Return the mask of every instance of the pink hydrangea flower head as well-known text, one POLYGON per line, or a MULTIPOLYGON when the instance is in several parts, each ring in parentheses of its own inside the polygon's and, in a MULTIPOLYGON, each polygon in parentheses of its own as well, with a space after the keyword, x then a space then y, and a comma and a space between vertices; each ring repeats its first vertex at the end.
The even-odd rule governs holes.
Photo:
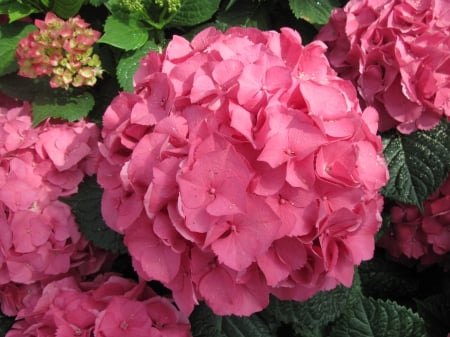
POLYGON ((351 285, 354 266, 371 257, 374 249, 374 235, 380 226, 382 202, 379 190, 387 182, 388 174, 377 132, 378 115, 372 107, 361 111, 355 90, 350 82, 339 78, 327 62, 324 43, 316 42, 303 47, 299 33, 289 28, 266 32, 253 28, 231 28, 223 33, 211 27, 202 31, 190 42, 176 35, 161 54, 152 52, 143 58, 134 78, 134 93, 119 93, 104 114, 98 181, 104 188, 102 210, 106 223, 113 229, 123 234, 136 271, 145 280, 158 280, 171 290, 178 307, 188 315, 198 301, 203 300, 218 314, 249 315, 266 307, 271 293, 281 298, 304 300, 321 290, 334 288, 337 284, 351 285))
POLYGON ((53 89, 59 87, 66 89, 70 86, 79 87, 84 85, 93 86, 102 74, 101 62, 97 54, 93 54, 93 44, 100 38, 100 33, 89 26, 81 17, 77 16, 64 21, 51 12, 47 12, 44 20, 35 19, 35 24, 38 30, 31 33, 25 38, 20 41, 16 51, 19 67, 19 75, 31 78, 46 76, 51 76, 50 85, 53 89))
POLYGON ((55 123, 48 121, 33 129, 29 103, 16 106, 16 101, 11 108, 9 104, 0 107, 0 226, 2 233, 0 240, 0 286, 7 286, 12 282, 20 284, 29 284, 59 275, 75 269, 82 275, 89 274, 99 269, 107 256, 105 252, 93 248, 82 236, 69 206, 57 199, 74 194, 85 175, 92 175, 96 169, 98 161, 97 146, 99 131, 95 124, 84 121, 69 123, 55 123))
POLYGON ((157 337, 162 336, 185 337, 191 336, 189 323, 187 317, 181 314, 170 300, 155 295, 152 290, 142 282, 137 283, 113 274, 98 275, 92 282, 81 281, 75 276, 69 276, 46 283, 41 289, 28 296, 28 300, 18 312, 17 321, 6 335, 7 337, 19 335, 26 337, 49 335, 65 337, 78 336, 88 337, 92 336, 103 337, 109 337, 129 335, 139 337, 157 337))
POLYGON ((424 265, 439 263, 446 269, 450 268, 450 262, 447 255, 450 251, 450 175, 442 186, 424 203, 424 214, 415 206, 400 204, 393 207, 391 213, 391 229, 379 240, 378 245, 386 249, 390 255, 396 258, 408 258, 418 260, 424 265))
POLYGON ((448 0, 411 1, 407 0, 350 0, 343 9, 336 9, 332 14, 329 22, 319 33, 317 39, 324 41, 328 46, 327 55, 333 68, 343 77, 350 80, 357 86, 362 102, 368 106, 373 106, 380 112, 380 131, 396 127, 403 134, 408 134, 417 130, 429 130, 438 124, 442 116, 450 117, 450 68, 449 64, 450 50, 450 22, 447 8, 448 0))

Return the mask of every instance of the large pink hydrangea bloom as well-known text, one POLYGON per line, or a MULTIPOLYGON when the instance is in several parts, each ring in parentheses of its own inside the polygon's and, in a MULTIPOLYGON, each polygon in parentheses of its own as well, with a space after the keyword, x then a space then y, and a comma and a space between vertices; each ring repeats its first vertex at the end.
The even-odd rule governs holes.
POLYGON ((428 130, 435 126, 444 115, 450 118, 450 13, 448 0, 350 0, 343 9, 336 9, 332 14, 329 22, 320 32, 317 38, 324 41, 329 49, 327 53, 330 63, 341 76, 354 82, 364 103, 375 107, 380 112, 380 131, 395 127, 401 132, 407 134, 417 130, 428 130))
POLYGON ((424 212, 422 213, 417 207, 403 204, 398 204, 391 209, 391 227, 387 233, 378 241, 378 245, 386 249, 390 255, 401 260, 405 258, 419 260, 423 266, 437 263, 442 265, 446 269, 450 269, 450 175, 446 181, 424 204, 424 212))
POLYGON ((76 192, 78 185, 86 174, 91 175, 95 172, 98 162, 98 151, 97 146, 99 131, 95 124, 84 121, 66 124, 52 124, 48 121, 33 129, 29 104, 14 101, 0 95, 0 276, 0 288, 12 282, 23 284, 29 284, 67 272, 72 268, 76 268, 80 274, 88 274, 98 269, 106 257, 105 253, 96 250, 82 237, 69 206, 58 200, 59 197, 68 196, 76 192))
POLYGON ((26 303, 16 316, 17 320, 5 337, 24 337, 47 336, 70 337, 76 336, 83 337, 121 337, 125 336, 136 337, 191 337, 189 321, 186 316, 182 315, 169 299, 158 296, 143 282, 137 283, 113 274, 98 275, 93 281, 82 281, 72 275, 49 283, 40 289, 27 296, 26 303))
POLYGON ((103 216, 110 227, 123 234, 137 272, 146 280, 158 280, 173 291, 174 299, 183 312, 189 313, 199 300, 203 300, 218 314, 248 315, 267 307, 270 292, 283 299, 305 300, 320 290, 331 289, 338 284, 351 285, 354 265, 372 257, 375 233, 379 227, 382 202, 379 190, 386 182, 388 174, 381 152, 382 145, 376 133, 378 116, 374 110, 361 111, 355 89, 350 82, 339 78, 329 65, 324 53, 327 47, 320 41, 303 47, 298 33, 290 29, 264 32, 250 28, 232 28, 224 33, 210 27, 200 33, 190 42, 176 35, 162 54, 151 52, 143 59, 135 77, 135 93, 119 93, 104 114, 100 151, 104 158, 99 167, 98 180, 105 190, 102 202, 103 216))

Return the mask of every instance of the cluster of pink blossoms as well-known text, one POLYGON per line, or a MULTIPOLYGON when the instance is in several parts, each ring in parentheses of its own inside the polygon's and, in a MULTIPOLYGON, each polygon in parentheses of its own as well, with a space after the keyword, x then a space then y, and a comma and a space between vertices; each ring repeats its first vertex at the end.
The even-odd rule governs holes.
POLYGON ((71 18, 67 21, 62 20, 52 13, 48 11, 44 21, 36 19, 35 24, 38 30, 29 34, 26 38, 20 40, 16 53, 20 68, 19 75, 30 78, 46 76, 51 76, 50 85, 53 89, 59 87, 68 89, 70 85, 77 87, 85 85, 93 86, 102 74, 101 62, 97 54, 93 54, 93 45, 100 36, 100 32, 90 29, 88 24, 78 16, 71 18))
POLYGON ((326 42, 329 48, 327 55, 332 66, 344 78, 352 80, 357 87, 363 102, 367 105, 373 106, 380 112, 380 131, 395 127, 402 133, 408 134, 417 130, 428 130, 437 125, 443 115, 450 119, 450 13, 447 0, 352 0, 342 9, 338 9, 333 12, 329 22, 318 35, 318 39, 326 42))
POLYGON ((59 197, 68 196, 76 192, 78 185, 85 176, 94 174, 98 160, 97 144, 99 131, 95 124, 83 121, 67 124, 52 124, 48 121, 33 129, 29 104, 16 103, 1 95, 0 103, 0 289, 10 283, 29 284, 65 273, 74 268, 82 275, 89 274, 97 270, 106 258, 105 253, 96 250, 82 237, 69 206, 58 200, 59 197))
POLYGON ((179 312, 170 300, 156 295, 144 282, 136 283, 113 274, 100 274, 92 281, 86 281, 86 276, 96 273, 109 262, 109 254, 88 244, 79 231, 69 206, 57 199, 74 194, 84 176, 94 174, 98 166, 98 144, 99 131, 95 124, 84 121, 73 123, 52 123, 48 120, 40 126, 32 128, 29 104, 12 100, 0 93, 0 298, 1 312, 8 316, 16 316, 16 321, 6 337, 58 336, 63 337, 81 336, 114 337, 129 335, 135 337, 190 337, 190 327, 187 317, 179 312))
POLYGON ((151 52, 143 59, 135 77, 134 93, 119 93, 104 114, 100 152, 104 158, 99 164, 98 181, 104 188, 102 211, 108 226, 124 235, 135 268, 143 279, 160 281, 171 290, 178 307, 185 313, 190 313, 197 302, 203 300, 218 314, 248 315, 267 307, 270 292, 282 299, 304 300, 321 290, 331 289, 338 284, 351 285, 355 265, 373 256, 374 236, 380 226, 382 202, 379 190, 387 181, 388 173, 381 151, 383 146, 377 135, 377 112, 370 108, 362 113, 353 84, 337 76, 328 63, 323 42, 314 42, 304 47, 298 33, 288 28, 265 32, 250 28, 232 28, 224 33, 209 27, 195 36, 191 43, 176 35, 162 54, 151 52))
POLYGON ((93 281, 81 281, 72 275, 49 283, 37 291, 28 287, 29 292, 22 300, 27 303, 18 313, 16 322, 5 337, 24 337, 47 336, 70 337, 76 336, 83 337, 121 337, 125 336, 136 337, 159 337, 166 336, 187 337, 191 336, 189 323, 187 317, 182 315, 168 299, 158 296, 143 282, 137 283, 113 274, 98 275, 93 281))
POLYGON ((437 263, 441 264, 446 269, 450 269, 450 179, 450 175, 446 181, 424 204, 424 211, 423 215, 417 207, 401 204, 392 207, 391 212, 391 228, 378 242, 379 246, 385 248, 393 257, 400 258, 407 258, 420 260, 421 264, 426 265, 437 263))

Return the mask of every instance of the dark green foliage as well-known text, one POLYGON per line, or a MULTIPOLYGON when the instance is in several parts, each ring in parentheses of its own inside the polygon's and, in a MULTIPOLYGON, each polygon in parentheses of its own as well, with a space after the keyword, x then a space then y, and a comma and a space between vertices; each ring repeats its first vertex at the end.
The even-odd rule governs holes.
POLYGON ((422 204, 445 180, 450 170, 450 124, 443 119, 438 126, 429 131, 418 131, 410 135, 404 135, 397 132, 390 132, 383 135, 384 153, 388 166, 390 174, 390 179, 383 191, 384 196, 391 199, 414 205, 422 209, 422 204))
POLYGON ((122 253, 126 251, 121 235, 113 231, 105 224, 101 214, 101 202, 102 190, 96 181, 96 177, 87 177, 84 182, 80 184, 78 193, 68 198, 61 199, 66 203, 72 207, 72 211, 75 216, 76 220, 80 227, 80 230, 88 240, 97 246, 113 252, 122 253))

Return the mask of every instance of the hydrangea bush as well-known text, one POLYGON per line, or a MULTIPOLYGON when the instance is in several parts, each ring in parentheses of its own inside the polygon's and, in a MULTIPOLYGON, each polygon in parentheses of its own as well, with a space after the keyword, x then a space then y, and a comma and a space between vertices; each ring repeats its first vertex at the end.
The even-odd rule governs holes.
POLYGON ((141 337, 330 336, 449 336, 450 189, 449 56, 450 19, 447 0, 313 1, 295 0, 163 0, 142 1, 110 0, 0 1, 0 333, 6 337, 71 336, 99 337, 134 336, 141 337))

